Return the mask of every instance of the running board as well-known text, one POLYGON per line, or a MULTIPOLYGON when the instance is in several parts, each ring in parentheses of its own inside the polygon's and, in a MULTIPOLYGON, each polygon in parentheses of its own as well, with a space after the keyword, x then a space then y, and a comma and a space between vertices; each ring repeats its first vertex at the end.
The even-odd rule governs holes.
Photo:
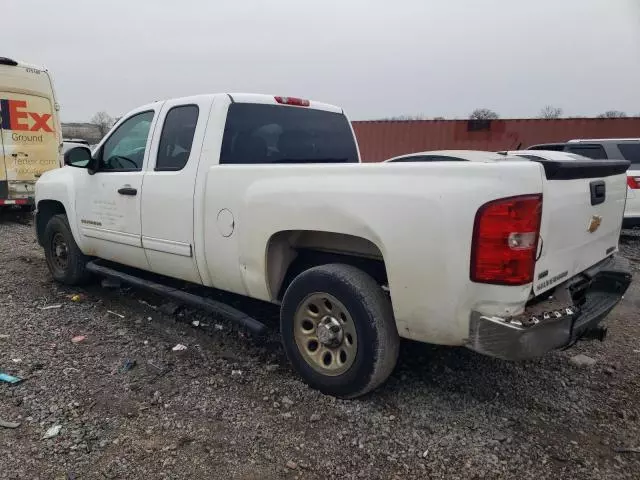
POLYGON ((170 297, 180 302, 206 311, 213 314, 219 315, 247 329, 253 334, 257 336, 261 336, 266 332, 267 328, 263 323, 224 303, 204 297, 186 292, 181 290, 137 277, 96 263, 96 261, 91 261, 86 264, 87 270, 97 275, 119 280, 122 282, 163 296, 170 297))

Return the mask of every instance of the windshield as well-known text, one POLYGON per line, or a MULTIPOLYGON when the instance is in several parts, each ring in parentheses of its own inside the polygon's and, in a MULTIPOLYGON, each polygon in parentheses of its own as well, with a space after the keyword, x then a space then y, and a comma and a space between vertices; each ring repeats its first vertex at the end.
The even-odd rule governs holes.
POLYGON ((359 162, 355 140, 349 122, 344 114, 299 107, 259 104, 233 103, 229 108, 224 133, 220 160, 220 164, 308 163, 355 163, 359 162))

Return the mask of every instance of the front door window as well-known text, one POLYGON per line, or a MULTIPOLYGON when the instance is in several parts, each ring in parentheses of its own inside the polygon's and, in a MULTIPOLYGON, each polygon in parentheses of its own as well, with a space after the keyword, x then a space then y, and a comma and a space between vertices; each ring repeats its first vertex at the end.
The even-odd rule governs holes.
POLYGON ((103 145, 100 157, 99 171, 140 171, 142 168, 147 141, 154 114, 153 110, 137 114, 128 119, 118 127, 116 131, 111 135, 103 145))

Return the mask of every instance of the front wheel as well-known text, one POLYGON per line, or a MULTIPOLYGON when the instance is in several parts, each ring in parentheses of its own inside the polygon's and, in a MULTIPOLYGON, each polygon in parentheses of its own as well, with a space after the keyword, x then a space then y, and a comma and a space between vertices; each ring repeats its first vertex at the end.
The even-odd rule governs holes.
POLYGON ((381 288, 370 275, 352 266, 340 264, 331 264, 312 268, 298 275, 292 282, 284 295, 281 311, 281 329, 285 351, 294 368, 310 386, 328 394, 344 398, 353 398, 363 395, 383 384, 395 367, 399 350, 399 339, 390 302, 381 288))
POLYGON ((90 274, 85 268, 89 258, 82 253, 77 245, 70 229, 66 215, 55 215, 50 219, 45 228, 44 237, 44 252, 48 267, 54 279, 59 282, 69 285, 78 285, 86 282, 89 278, 90 274))

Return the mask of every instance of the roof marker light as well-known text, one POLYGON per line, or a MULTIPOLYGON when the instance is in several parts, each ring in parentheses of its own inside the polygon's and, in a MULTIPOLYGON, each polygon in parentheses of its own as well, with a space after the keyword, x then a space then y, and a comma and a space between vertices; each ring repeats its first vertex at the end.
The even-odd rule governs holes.
POLYGON ((296 98, 297 97, 292 97, 274 96, 277 103, 288 105, 307 107, 310 106, 310 101, 306 99, 296 98))

